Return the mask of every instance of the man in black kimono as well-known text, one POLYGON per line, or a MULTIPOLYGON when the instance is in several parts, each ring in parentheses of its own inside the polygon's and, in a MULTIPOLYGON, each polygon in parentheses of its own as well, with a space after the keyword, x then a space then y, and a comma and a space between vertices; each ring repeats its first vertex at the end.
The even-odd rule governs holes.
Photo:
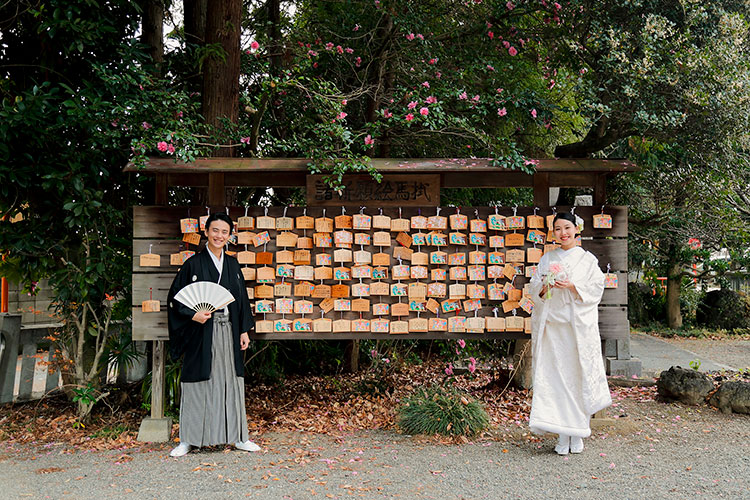
POLYGON ((248 439, 244 394, 244 367, 242 351, 249 346, 248 331, 255 326, 242 273, 236 259, 225 254, 224 249, 233 228, 232 219, 225 213, 213 213, 206 222, 205 233, 208 240, 204 249, 186 261, 175 278, 168 294, 168 321, 170 353, 173 359, 183 358, 181 383, 180 426, 180 444, 169 454, 174 457, 184 456, 194 447, 222 444, 233 444, 238 449, 246 451, 259 451, 259 447, 248 439), (213 312, 196 312, 173 298, 184 286, 197 281, 212 281, 229 290, 235 300, 223 309, 213 312))

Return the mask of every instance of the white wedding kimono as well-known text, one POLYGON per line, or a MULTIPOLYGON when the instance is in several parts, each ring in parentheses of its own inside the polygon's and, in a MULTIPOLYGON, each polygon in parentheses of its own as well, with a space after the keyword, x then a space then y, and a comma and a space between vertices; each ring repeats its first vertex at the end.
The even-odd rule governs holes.
POLYGON ((535 305, 532 316, 532 357, 533 389, 532 406, 529 425, 533 433, 547 432, 582 437, 590 436, 590 416, 612 403, 602 359, 598 320, 598 306, 604 290, 604 276, 594 255, 577 246, 569 250, 557 249, 542 256, 529 290, 535 305), (550 272, 550 264, 553 269, 559 268, 575 286, 577 294, 568 289, 550 289, 551 293, 540 297, 544 276, 550 272))

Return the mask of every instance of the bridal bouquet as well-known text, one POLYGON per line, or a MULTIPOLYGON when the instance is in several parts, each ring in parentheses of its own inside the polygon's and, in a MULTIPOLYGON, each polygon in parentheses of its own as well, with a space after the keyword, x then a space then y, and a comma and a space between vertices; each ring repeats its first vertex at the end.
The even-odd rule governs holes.
POLYGON ((561 262, 554 262, 549 265, 548 273, 543 278, 543 284, 547 287, 547 291, 545 295, 545 299, 550 299, 552 288, 557 280, 564 281, 569 277, 565 265, 561 262))

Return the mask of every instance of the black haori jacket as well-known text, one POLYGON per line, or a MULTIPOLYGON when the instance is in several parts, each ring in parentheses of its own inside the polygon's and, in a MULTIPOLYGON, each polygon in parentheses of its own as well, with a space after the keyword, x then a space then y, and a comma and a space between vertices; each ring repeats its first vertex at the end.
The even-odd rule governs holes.
MULTIPOLYGON (((195 382, 208 380, 211 374, 213 323, 213 317, 203 324, 193 321, 194 311, 173 298, 182 288, 191 283, 199 281, 211 281, 216 283, 219 277, 218 272, 209 254, 209 250, 205 248, 187 260, 178 272, 169 291, 167 302, 168 315, 169 349, 172 359, 176 360, 183 356, 182 382, 195 382)), ((240 334, 254 328, 255 322, 251 311, 244 280, 239 264, 235 258, 225 253, 220 284, 229 290, 235 299, 228 307, 232 331, 234 354, 234 363, 237 376, 243 376, 244 372, 243 356, 240 347, 240 334)))

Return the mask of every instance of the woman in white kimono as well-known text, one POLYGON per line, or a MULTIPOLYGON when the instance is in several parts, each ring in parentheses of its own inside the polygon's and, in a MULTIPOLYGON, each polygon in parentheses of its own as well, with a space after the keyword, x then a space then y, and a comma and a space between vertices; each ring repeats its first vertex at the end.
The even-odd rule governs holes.
POLYGON ((598 323, 598 307, 604 288, 604 276, 594 255, 576 245, 577 230, 575 217, 569 213, 558 213, 554 220, 554 235, 562 247, 544 255, 540 260, 535 277, 531 281, 531 294, 535 304, 532 316, 532 356, 533 390, 530 429, 536 433, 549 432, 559 434, 559 440, 555 450, 560 455, 583 452, 583 438, 590 436, 590 416, 612 403, 603 364, 598 323))

